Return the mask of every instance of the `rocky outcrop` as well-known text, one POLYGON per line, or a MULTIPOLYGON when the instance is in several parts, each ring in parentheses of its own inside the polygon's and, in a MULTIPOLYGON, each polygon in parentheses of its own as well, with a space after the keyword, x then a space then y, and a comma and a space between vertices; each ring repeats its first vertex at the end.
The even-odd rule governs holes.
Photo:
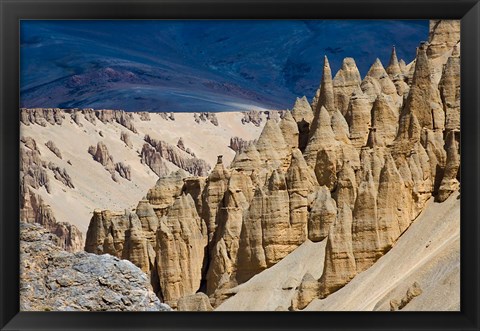
POLYGON ((148 112, 138 112, 139 117, 141 121, 149 121, 151 120, 150 115, 150 113, 148 112))
POLYGON ((313 120, 314 116, 313 111, 306 97, 304 96, 301 98, 297 98, 295 102, 294 106, 291 112, 293 117, 297 123, 298 127, 299 135, 299 139, 298 143, 300 151, 304 151, 309 139, 310 126, 313 120))
POLYGON ((375 101, 371 110, 372 114, 372 128, 376 128, 376 141, 378 145, 390 145, 396 137, 398 128, 398 121, 399 115, 396 109, 392 108, 388 102, 384 94, 380 94, 375 101))
POLYGON ((312 196, 317 189, 318 185, 315 174, 312 170, 306 163, 299 149, 294 149, 292 152, 292 157, 290 166, 285 177, 289 198, 289 212, 290 216, 289 233, 290 238, 289 243, 295 246, 295 248, 303 243, 308 238, 308 232, 309 214, 308 210, 312 196))
POLYGON ((327 241, 323 273, 319 281, 319 296, 324 297, 340 288, 350 281, 356 275, 356 263, 352 245, 352 212, 350 208, 347 204, 343 203, 339 207, 336 219, 333 224, 329 232, 327 241))
POLYGON ((237 153, 235 157, 230 166, 233 169, 241 170, 252 173, 258 172, 261 168, 263 164, 260 159, 260 155, 257 149, 255 144, 250 144, 243 152, 237 153))
POLYGON ((255 144, 256 142, 256 140, 252 141, 248 141, 243 139, 239 137, 231 137, 229 147, 236 152, 240 153, 244 151, 250 144, 255 144))
POLYGON ((382 255, 383 251, 380 245, 379 239, 380 233, 377 218, 378 218, 377 201, 377 192, 371 171, 367 171, 365 176, 359 184, 358 189, 358 195, 355 201, 355 205, 353 211, 352 236, 352 245, 356 264, 357 272, 361 272, 369 267, 382 255))
POLYGON ((451 194, 459 189, 460 185, 459 179, 460 161, 460 153, 457 141, 455 135, 456 131, 450 131, 447 136, 446 148, 447 150, 447 157, 445 169, 438 193, 437 200, 441 202, 445 201, 451 194))
POLYGON ((281 120, 279 126, 285 141, 289 150, 298 148, 299 144, 299 132, 297 124, 292 115, 290 111, 286 111, 284 116, 281 120))
POLYGON ((250 110, 252 111, 244 112, 243 113, 244 117, 242 118, 241 123, 244 124, 251 123, 256 126, 260 126, 263 120, 261 114, 261 112, 256 110, 250 110))
POLYGON ((223 166, 222 156, 218 156, 217 162, 214 168, 208 177, 202 197, 203 201, 202 206, 203 204, 202 214, 203 218, 206 222, 208 233, 208 241, 211 242, 218 224, 217 217, 217 213, 220 207, 220 204, 223 200, 225 191, 226 191, 230 175, 229 171, 223 166))
POLYGON ((96 148, 94 146, 90 146, 88 152, 92 155, 94 160, 98 162, 110 173, 112 180, 116 181, 118 180, 115 173, 116 169, 115 168, 115 164, 112 156, 111 156, 107 147, 104 142, 98 142, 96 148))
POLYGON ((133 145, 131 141, 129 133, 125 131, 121 131, 120 137, 121 141, 123 141, 127 147, 132 148, 133 148, 133 145))
POLYGON ((184 138, 180 138, 178 141, 176 146, 180 149, 180 150, 185 151, 185 145, 183 139, 184 138))
POLYGON ((46 147, 60 159, 62 159, 62 156, 60 151, 53 141, 49 140, 45 145, 46 145, 46 147))
POLYGON ((263 248, 262 223, 264 202, 266 198, 266 196, 262 188, 257 187, 253 198, 242 224, 237 260, 237 267, 236 278, 239 283, 243 283, 266 268, 265 252, 263 248))
POLYGON ((234 277, 237 269, 236 265, 243 220, 245 214, 253 197, 254 191, 254 187, 251 178, 243 172, 233 170, 228 181, 228 186, 224 196, 224 202, 218 212, 218 225, 213 242, 209 268, 207 274, 207 294, 217 293, 228 289, 236 285, 236 281, 234 277))
POLYGON ((158 217, 160 218, 166 214, 168 207, 172 205, 176 198, 181 195, 184 183, 183 178, 186 177, 186 173, 181 170, 176 172, 169 175, 163 176, 158 179, 154 187, 149 190, 147 194, 146 198, 153 207, 158 217))
POLYGON ((274 170, 268 182, 265 200, 263 206, 261 213, 262 246, 265 253, 265 261, 266 267, 271 267, 291 252, 297 245, 291 241, 298 240, 302 240, 302 238, 291 238, 291 232, 289 210, 289 196, 284 173, 281 171, 274 170))
POLYGON ((445 116, 438 89, 434 84, 431 78, 431 72, 430 67, 426 53, 425 45, 421 45, 418 49, 413 79, 404 109, 404 114, 412 112, 416 117, 419 123, 420 127, 430 129, 443 129, 445 116))
POLYGON ((309 124, 311 124, 314 116, 312 108, 309 103, 306 97, 304 96, 301 98, 296 98, 296 100, 293 108, 291 112, 291 113, 293 117, 297 123, 304 121, 309 124))
POLYGON ((73 109, 70 116, 71 116, 71 118, 74 122, 74 123, 80 127, 83 127, 82 121, 81 119, 82 111, 78 109, 73 109))
POLYGON ((333 84, 335 103, 336 108, 344 115, 346 114, 349 104, 352 93, 360 87, 361 79, 359 71, 353 58, 344 58, 341 69, 338 71, 333 80, 333 84))
POLYGON ((162 304, 150 287, 148 277, 130 262, 107 255, 98 255, 81 252, 73 254, 65 251, 60 247, 60 238, 37 225, 22 223, 20 224, 20 310, 25 311, 166 311, 171 310, 169 306, 162 304))
POLYGON ((304 276, 292 301, 291 306, 291 310, 302 310, 314 299, 318 297, 319 284, 317 280, 309 273, 304 275, 304 276))
POLYGON ((307 181, 313 186, 314 179, 312 173, 308 174, 308 168, 304 162, 298 149, 295 158, 287 174, 289 184, 288 188, 285 175, 281 169, 273 171, 264 187, 257 187, 251 203, 245 215, 240 236, 240 242, 238 250, 236 279, 240 283, 244 282, 260 271, 275 264, 306 240, 308 216, 306 211, 308 203, 306 197, 309 191, 307 181), (302 189, 298 188, 303 184, 302 189))
POLYGON ((128 165, 126 165, 122 162, 119 162, 115 163, 115 170, 120 176, 121 177, 131 181, 131 167, 128 165))
POLYGON ((169 112, 158 112, 157 114, 163 119, 169 121, 167 120, 175 121, 175 117, 173 112, 167 113, 169 112))
POLYGON ((414 282, 408 289, 404 297, 403 296, 400 300, 392 299, 390 302, 390 311, 397 311, 402 309, 416 297, 422 294, 422 290, 420 286, 417 282, 414 282))
POLYGON ((85 246, 85 251, 98 254, 108 254, 119 257, 123 257, 123 250, 125 242, 125 232, 129 227, 129 215, 125 212, 114 212, 107 210, 95 210, 94 212, 87 231, 85 246))
POLYGON ((151 169, 159 176, 164 176, 166 173, 164 162, 165 160, 170 162, 193 175, 200 176, 206 176, 211 167, 203 160, 193 157, 187 153, 182 151, 178 148, 167 143, 161 140, 157 140, 146 135, 144 139, 146 143, 143 147, 141 153, 142 162, 150 166, 151 169))
POLYGON ((435 58, 440 56, 452 50, 458 43, 460 39, 460 20, 430 20, 429 42, 428 43, 427 54, 429 58, 435 58))
POLYGON ((31 109, 21 108, 20 111, 20 120, 24 125, 37 124, 44 127, 48 124, 53 125, 61 125, 64 118, 65 120, 65 115, 61 109, 55 108, 35 108, 31 109))
MULTIPOLYGON (((188 295, 193 294, 199 289, 202 276, 207 238, 206 224, 199 218, 193 198, 189 195, 181 194, 182 186, 179 192, 175 192, 174 177, 164 178, 159 185, 152 189, 144 200, 140 200, 135 212, 118 212, 95 210, 88 229, 85 250, 97 254, 103 254, 107 253, 122 259, 128 259, 148 275, 154 289, 160 297, 175 307, 179 298, 188 295), (169 183, 173 185, 169 191, 167 187, 169 183)), ((184 176, 179 176, 181 182, 184 176)))
POLYGON ((203 192, 206 186, 207 178, 203 177, 188 177, 183 179, 184 184, 182 190, 187 194, 191 195, 194 200, 198 214, 203 216, 203 206, 204 202, 203 197, 203 192))
POLYGON ((325 186, 321 186, 316 193, 308 218, 308 239, 314 242, 321 241, 327 237, 331 227, 334 223, 336 219, 337 211, 336 201, 332 198, 331 199, 330 190, 325 186))
POLYGON ((384 166, 382 169, 379 180, 377 204, 377 219, 379 246, 381 250, 388 251, 393 245, 399 237, 408 227, 412 219, 409 210, 409 201, 408 192, 405 188, 404 180, 399 172, 391 155, 387 154, 384 166))
POLYGON ((350 139, 354 147, 360 148, 366 144, 371 124, 371 114, 372 104, 369 97, 363 93, 361 89, 357 89, 352 93, 345 117, 349 127, 350 139))
MULTIPOLYGON (((21 186, 29 186, 35 189, 42 187, 44 187, 48 193, 51 193, 51 186, 49 178, 46 170, 47 168, 47 163, 41 159, 40 153, 37 149, 32 149, 21 146, 20 149, 20 182, 21 186)), ((36 148, 36 144, 32 146, 36 148)))
POLYGON ((157 176, 162 177, 168 175, 169 172, 167 163, 162 157, 160 153, 156 151, 154 147, 149 144, 145 143, 142 148, 141 153, 141 162, 146 165, 150 167, 150 168, 157 176))
POLYGON ((370 100, 375 100, 380 94, 384 94, 388 97, 392 107, 397 109, 401 100, 398 95, 396 87, 385 70, 380 60, 377 58, 376 60, 369 70, 365 78, 362 82, 361 87, 364 93, 366 93, 372 99, 370 100))
POLYGON ((20 139, 21 142, 25 144, 25 148, 26 147, 33 151, 38 152, 39 156, 41 154, 38 148, 35 140, 31 137, 26 137, 22 136, 20 139))
POLYGON ((71 224, 67 222, 58 222, 51 224, 47 229, 54 234, 59 238, 59 246, 69 252, 78 252, 83 250, 83 237, 82 233, 78 228, 71 224))
POLYGON ((216 113, 205 112, 201 112, 203 113, 194 113, 194 119, 196 123, 205 122, 207 121, 211 123, 216 126, 218 126, 218 120, 215 114, 216 113))
POLYGON ((85 119, 91 123, 91 124, 96 125, 96 118, 95 111, 92 109, 83 109, 82 112, 84 116, 85 119))
POLYGON ((54 174, 54 178, 59 181, 63 183, 66 186, 70 188, 75 188, 75 187, 70 176, 67 172, 65 168, 61 168, 57 165, 52 162, 49 162, 48 167, 54 174))
POLYGON ((334 110, 331 114, 331 126, 334 133, 335 139, 336 140, 344 145, 342 149, 346 147, 348 146, 346 145, 351 145, 351 141, 349 139, 349 129, 348 124, 345 119, 345 118, 338 109, 334 110))
POLYGON ((95 113, 96 117, 103 123, 110 123, 115 122, 123 126, 134 133, 138 133, 133 123, 134 118, 132 113, 128 113, 122 110, 96 110, 95 113))
POLYGON ((442 76, 439 84, 439 88, 445 114, 445 130, 460 130, 460 56, 450 56, 444 68, 442 76))
POLYGON ((188 154, 193 155, 191 156, 195 157, 195 154, 191 152, 190 148, 186 148, 182 137, 179 139, 176 146, 181 150, 187 153, 188 154))
POLYGON ((279 126, 273 119, 268 119, 255 146, 258 152, 261 164, 265 167, 270 168, 275 168, 282 167, 285 171, 288 167, 289 153, 290 151, 279 126))
POLYGON ((184 296, 193 294, 199 289, 202 276, 202 271, 204 260, 205 248, 207 243, 206 226, 203 220, 198 216, 193 199, 190 195, 182 195, 176 198, 174 203, 169 210, 167 215, 160 219, 160 229, 157 233, 157 269, 159 273, 160 288, 161 294, 167 304, 176 307, 178 299, 184 296))
POLYGON ((333 111, 335 108, 335 98, 334 93, 332 75, 331 70, 328 59, 325 55, 324 60, 322 78, 319 89, 317 91, 312 103, 312 109, 314 109, 314 113, 315 117, 312 123, 311 132, 315 132, 318 125, 317 121, 319 112, 322 107, 329 111, 333 111))
MULTIPOLYGON (((331 124, 331 118, 328 110, 323 106, 318 113, 317 124, 312 134, 304 153, 306 162, 310 167, 314 167, 317 162, 317 156, 320 150, 325 149, 335 149, 338 144, 335 139, 335 135, 332 129, 331 124)), ((324 185, 319 180, 320 185, 324 185)))
POLYGON ((403 74, 397 57, 395 46, 393 46, 389 64, 386 69, 386 71, 391 79, 393 80, 398 77, 398 76, 403 74))
POLYGON ((201 292, 191 295, 185 296, 179 299, 177 309, 179 311, 212 311, 213 309, 210 303, 208 296, 201 292))
POLYGON ((88 229, 85 245, 85 251, 98 254, 109 254, 124 259, 128 259, 144 272, 151 276, 155 268, 155 230, 158 225, 158 220, 155 215, 148 215, 139 208, 138 214, 127 212, 118 212, 95 210, 88 229))

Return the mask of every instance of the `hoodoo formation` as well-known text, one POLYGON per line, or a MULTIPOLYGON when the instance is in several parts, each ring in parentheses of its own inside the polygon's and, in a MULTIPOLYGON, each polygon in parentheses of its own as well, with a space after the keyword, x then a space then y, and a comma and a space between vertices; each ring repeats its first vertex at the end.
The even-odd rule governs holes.
MULTIPOLYGON (((246 293, 265 293, 260 288, 270 276, 272 291, 279 291, 277 303, 251 303, 250 309, 299 310, 329 298, 384 259, 409 230, 423 211, 434 203, 452 200, 460 186, 459 170, 460 166, 460 46, 459 21, 433 21, 428 41, 419 45, 416 58, 410 65, 398 58, 394 46, 387 68, 377 58, 362 81, 354 59, 345 58, 339 71, 333 77, 327 56, 324 60, 321 84, 311 104, 306 97, 297 98, 291 111, 271 112, 259 120, 257 126, 242 119, 240 126, 250 125, 258 130, 248 137, 233 131, 225 146, 236 146, 230 157, 213 156, 208 159, 194 148, 194 141, 176 137, 175 143, 158 140, 162 135, 144 127, 151 118, 142 114, 143 125, 134 121, 136 115, 114 111, 77 111, 71 114, 76 122, 109 122, 121 125, 114 138, 125 149, 137 154, 138 164, 121 158, 118 147, 110 149, 111 139, 98 138, 90 150, 94 160, 116 181, 135 182, 140 166, 149 169, 160 178, 153 187, 138 193, 137 204, 119 212, 104 208, 94 210, 86 232, 85 251, 129 260, 149 276, 151 286, 161 301, 178 310, 236 310, 248 306, 246 293), (279 284, 285 268, 295 269, 296 274, 279 284), (321 254, 306 252, 313 247, 321 248, 321 254), (188 146, 197 156, 185 152, 188 146)), ((47 168, 32 134, 22 140, 22 220, 39 223, 59 234, 67 250, 77 250, 82 237, 73 225, 69 228, 59 225, 37 192, 47 195, 51 186, 47 168)), ((54 109, 21 110, 24 125, 61 125, 67 113, 54 109)), ((211 124, 197 115, 194 124, 221 128, 225 123, 220 115, 211 124)), ((406 301, 401 309, 430 292, 420 291, 406 301)), ((52 143, 48 152, 67 157, 64 152, 52 143)), ((426 286, 420 280, 414 288, 426 286)), ((59 172, 68 178, 67 169, 59 172)), ((75 190, 79 184, 74 176, 75 190)))

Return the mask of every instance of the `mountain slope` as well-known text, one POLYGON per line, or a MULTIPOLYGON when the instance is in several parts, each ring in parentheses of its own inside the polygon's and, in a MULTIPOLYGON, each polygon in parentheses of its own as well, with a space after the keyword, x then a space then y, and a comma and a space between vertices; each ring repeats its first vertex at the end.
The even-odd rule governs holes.
POLYGON ((113 109, 120 108, 129 111, 235 111, 256 108, 283 109, 291 107, 295 97, 305 95, 312 98, 319 83, 318 74, 321 70, 321 61, 324 54, 329 55, 334 70, 340 69, 343 57, 355 57, 361 73, 365 74, 377 56, 386 64, 392 45, 396 45, 398 54, 408 63, 415 57, 415 48, 421 40, 427 40, 428 21, 329 21, 325 20, 293 21, 148 21, 23 21, 21 28, 21 106, 26 107, 43 107, 113 109))

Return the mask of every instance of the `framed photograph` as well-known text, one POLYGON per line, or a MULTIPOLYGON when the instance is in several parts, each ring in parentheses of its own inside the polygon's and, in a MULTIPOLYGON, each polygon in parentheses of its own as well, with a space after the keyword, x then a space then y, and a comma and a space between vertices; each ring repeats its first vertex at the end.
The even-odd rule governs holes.
POLYGON ((477 1, 277 1, 28 1, 0 0, 1 20, 1 244, 1 330, 71 329, 166 330, 412 329, 479 330, 479 216, 479 75, 480 7, 477 1))

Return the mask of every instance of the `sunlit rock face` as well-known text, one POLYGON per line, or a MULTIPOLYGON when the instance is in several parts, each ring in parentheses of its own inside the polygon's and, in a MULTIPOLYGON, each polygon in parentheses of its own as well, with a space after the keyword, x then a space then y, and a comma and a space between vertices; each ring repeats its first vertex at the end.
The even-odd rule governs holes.
POLYGON ((387 68, 377 59, 362 80, 353 59, 347 58, 334 77, 328 59, 324 59, 321 84, 311 105, 305 97, 297 99, 292 111, 271 113, 258 137, 238 149, 231 164, 224 163, 221 157, 206 177, 191 176, 179 172, 161 177, 133 213, 96 212, 92 218, 86 249, 96 253, 111 252, 125 256, 151 276, 152 284, 161 298, 170 305, 183 310, 192 307, 204 310, 217 307, 235 294, 239 287, 264 271, 273 267, 307 241, 326 242, 323 272, 315 278, 310 274, 300 279, 290 306, 293 310, 305 308, 314 298, 324 298, 343 287, 357 275, 373 265, 392 248, 424 209, 430 197, 442 202, 459 189, 460 154, 459 149, 459 38, 456 24, 439 23, 432 25, 429 41, 419 46, 415 62, 407 65, 399 58, 394 48, 387 68), (196 292, 205 293, 209 298, 209 305, 204 297, 196 292))

